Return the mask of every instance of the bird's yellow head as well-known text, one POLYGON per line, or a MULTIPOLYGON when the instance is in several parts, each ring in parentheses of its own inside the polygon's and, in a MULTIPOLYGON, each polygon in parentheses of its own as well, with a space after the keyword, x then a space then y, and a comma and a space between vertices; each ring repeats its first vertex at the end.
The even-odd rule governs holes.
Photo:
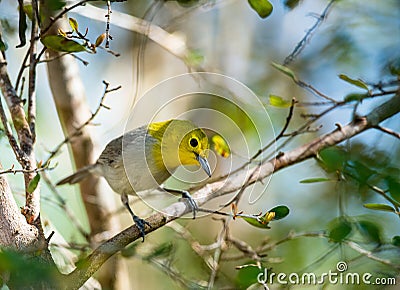
POLYGON ((153 155, 159 165, 161 163, 168 169, 174 169, 181 165, 200 165, 207 175, 211 176, 211 170, 207 159, 208 155, 209 143, 208 138, 202 129, 195 126, 192 122, 184 120, 168 120, 170 121, 149 124, 149 134, 159 140, 159 146, 156 146, 153 151, 153 155))

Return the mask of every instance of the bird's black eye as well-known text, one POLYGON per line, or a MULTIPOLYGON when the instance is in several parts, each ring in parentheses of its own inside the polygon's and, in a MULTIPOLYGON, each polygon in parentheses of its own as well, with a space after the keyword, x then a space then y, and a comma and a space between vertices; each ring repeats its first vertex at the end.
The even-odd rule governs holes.
POLYGON ((199 146, 198 145, 198 140, 195 138, 191 138, 189 142, 190 146, 195 147, 199 146))

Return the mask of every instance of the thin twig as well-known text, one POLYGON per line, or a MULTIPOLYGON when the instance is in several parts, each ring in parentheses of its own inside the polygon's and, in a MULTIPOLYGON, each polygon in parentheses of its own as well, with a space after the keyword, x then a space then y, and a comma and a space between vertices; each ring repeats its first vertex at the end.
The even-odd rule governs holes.
POLYGON ((57 205, 61 208, 63 212, 65 212, 68 218, 81 234, 88 242, 90 238, 90 237, 89 233, 84 229, 74 213, 69 209, 65 200, 60 194, 57 190, 53 183, 51 181, 46 171, 41 175, 50 190, 54 195, 58 201, 57 205))
POLYGON ((385 133, 393 136, 398 139, 400 139, 400 133, 394 131, 388 128, 383 127, 378 125, 379 126, 375 126, 374 128, 379 130, 385 133))
MULTIPOLYGON (((158 259, 152 258, 147 260, 148 261, 159 268, 163 271, 175 282, 179 284, 185 289, 203 289, 202 285, 197 283, 197 282, 190 279, 185 278, 182 274, 181 271, 178 271, 172 268, 170 263, 166 262, 159 261, 158 259)), ((138 257, 142 260, 143 260, 143 257, 138 257)))
POLYGON ((303 134, 310 133, 314 133, 320 130, 323 126, 322 124, 317 127, 313 128, 308 127, 301 131, 297 130, 293 132, 284 134, 283 137, 292 137, 297 136, 303 134))
MULTIPOLYGON (((9 108, 16 105, 17 100, 20 100, 16 92, 12 86, 7 70, 7 63, 4 55, 0 52, 0 78, 1 90, 9 108)), ((5 111, 2 104, 0 99, 0 115, 6 135, 19 163, 24 167, 28 167, 29 161, 25 151, 22 150, 16 139, 12 133, 11 129, 8 122, 5 111)), ((27 132, 27 137, 31 134, 27 132)), ((23 112, 22 108, 20 112, 23 112)), ((18 130, 22 128, 16 128, 18 130)))
POLYGON ((27 170, 28 169, 14 169, 13 167, 9 169, 1 171, 0 170, 0 175, 5 174, 14 174, 14 175, 18 173, 25 173, 23 174, 30 173, 36 173, 47 170, 51 170, 54 168, 50 168, 45 166, 43 167, 35 168, 27 170))
POLYGON ((257 267, 261 269, 261 264, 262 256, 246 242, 233 237, 234 236, 228 235, 227 238, 227 242, 231 243, 237 249, 242 253, 244 257, 247 257, 255 261, 256 261, 257 267))
POLYGON ((328 101, 323 101, 325 102, 298 102, 297 105, 299 107, 318 106, 321 106, 332 105, 332 102, 328 101))
POLYGON ((101 98, 98 106, 96 109, 87 120, 83 124, 76 128, 74 132, 71 134, 65 137, 63 141, 58 144, 50 153, 50 156, 46 159, 45 164, 47 163, 60 151, 61 147, 69 142, 75 137, 79 136, 80 135, 83 128, 90 124, 97 115, 102 107, 103 108, 109 109, 109 107, 104 104, 105 97, 106 97, 108 93, 115 91, 121 88, 121 86, 118 86, 114 88, 110 89, 108 89, 109 85, 109 83, 105 81, 103 81, 104 86, 105 84, 105 89, 101 98))
POLYGON ((367 183, 367 186, 371 189, 379 194, 394 206, 396 210, 398 216, 400 217, 399 206, 400 208, 400 203, 394 199, 387 195, 385 191, 378 187, 373 185, 371 185, 367 183))
POLYGON ((288 127, 293 116, 294 108, 294 107, 296 103, 296 99, 294 98, 293 97, 287 118, 285 123, 279 134, 269 143, 261 149, 250 159, 251 161, 258 157, 261 154, 271 146, 277 142, 280 138, 284 136, 284 134, 288 127))
POLYGON ((229 223, 232 219, 228 218, 223 220, 223 227, 220 232, 218 236, 216 244, 217 244, 217 248, 215 249, 214 256, 212 262, 211 272, 210 277, 208 283, 208 288, 209 290, 213 289, 218 270, 219 270, 219 265, 223 248, 223 244, 226 238, 229 223))
POLYGON ((106 17, 106 29, 105 33, 106 35, 106 39, 105 48, 109 49, 109 44, 111 36, 110 35, 110 22, 112 10, 111 9, 111 5, 110 1, 106 1, 107 9, 107 13, 105 17, 106 17))
POLYGON ((306 89, 318 97, 321 97, 331 102, 332 103, 337 103, 337 101, 323 93, 317 89, 313 86, 301 80, 297 79, 293 79, 294 82, 301 87, 306 89))
POLYGON ((24 70, 28 67, 26 64, 28 60, 30 53, 30 51, 28 50, 25 55, 22 63, 18 73, 17 80, 16 78, 15 90, 18 91, 19 85, 20 82, 23 75, 24 70))
POLYGON ((346 241, 346 240, 342 242, 359 253, 369 258, 370 259, 389 266, 394 268, 398 270, 400 270, 400 266, 397 264, 393 264, 390 260, 382 258, 375 256, 372 252, 362 248, 361 246, 356 243, 352 241, 346 241))
MULTIPOLYGON (((338 103, 328 108, 319 114, 314 118, 313 119, 308 121, 294 131, 290 133, 291 137, 290 137, 277 147, 276 150, 278 152, 285 146, 290 142, 292 141, 295 136, 300 135, 294 132, 302 132, 308 128, 319 119, 321 118, 330 112, 339 107, 344 105, 346 103, 338 103)), ((271 156, 267 156, 265 159, 269 158, 271 156)))
POLYGON ((12 132, 10 127, 2 104, 2 100, 0 98, 0 117, 3 124, 4 130, 5 133, 8 139, 10 145, 13 150, 15 155, 17 159, 21 164, 22 161, 22 156, 24 156, 24 153, 19 146, 17 141, 12 132))
MULTIPOLYGON (((397 215, 400 217, 399 211, 400 203, 386 194, 386 192, 380 188, 374 185, 372 185, 367 182, 366 184, 370 189, 374 191, 380 195, 384 198, 394 206, 397 212, 397 215)), ((343 173, 347 176, 348 176, 359 182, 360 182, 359 178, 350 172, 348 171, 344 171, 343 173)))
POLYGON ((303 38, 297 44, 293 51, 285 58, 284 63, 285 66, 289 64, 302 52, 306 45, 308 43, 316 29, 318 28, 327 17, 330 10, 335 1, 336 0, 331 0, 327 5, 322 13, 317 19, 313 26, 309 29, 307 31, 303 38))
POLYGON ((28 121, 31 134, 32 143, 35 143, 36 135, 35 122, 36 124, 36 70, 37 60, 36 56, 37 52, 37 46, 38 24, 37 14, 38 8, 38 4, 37 0, 32 0, 33 17, 31 23, 31 37, 29 53, 29 58, 30 62, 29 67, 28 95, 28 121))
POLYGON ((224 256, 222 259, 226 261, 231 261, 244 259, 249 257, 249 253, 253 253, 262 259, 267 256, 268 252, 275 249, 278 245, 283 244, 289 241, 300 238, 305 237, 312 237, 327 238, 326 232, 322 231, 318 231, 316 232, 303 232, 301 233, 289 232, 288 235, 280 240, 276 241, 272 243, 266 243, 246 253, 246 251, 241 251, 241 253, 236 255, 224 256))

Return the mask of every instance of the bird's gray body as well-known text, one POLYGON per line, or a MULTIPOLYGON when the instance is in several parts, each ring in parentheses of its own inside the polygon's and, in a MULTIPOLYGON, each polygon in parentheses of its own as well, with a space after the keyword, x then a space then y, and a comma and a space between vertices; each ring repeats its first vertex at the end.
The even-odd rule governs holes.
POLYGON ((96 163, 94 173, 105 177, 111 188, 118 193, 135 194, 133 193, 157 187, 172 175, 167 170, 150 170, 150 168, 157 168, 151 150, 156 146, 159 141, 147 134, 147 126, 142 126, 110 142, 103 151, 96 163))
POLYGON ((156 170, 156 166, 152 151, 156 146, 160 146, 159 141, 147 133, 147 126, 142 126, 126 133, 122 136, 115 139, 108 143, 95 164, 82 168, 72 175, 60 181, 58 185, 69 183, 73 184, 79 182, 83 179, 90 173, 104 177, 115 193, 132 195, 140 191, 159 187, 164 181, 170 177, 173 172, 166 170, 156 170))
MULTIPOLYGON (((146 190, 158 188, 181 165, 192 165, 199 164, 210 177, 211 170, 206 159, 206 151, 209 147, 208 140, 204 132, 189 121, 181 120, 170 120, 165 122, 153 123, 148 126, 143 126, 130 131, 108 143, 95 164, 90 165, 80 169, 75 173, 61 180, 57 185, 78 183, 91 173, 104 177, 112 189, 121 195, 121 201, 130 213, 144 241, 145 231, 145 226, 151 224, 135 215, 129 205, 129 200, 128 196, 146 190)), ((174 193, 180 192, 183 197, 187 198, 195 216, 197 205, 188 192, 175 190, 174 193)), ((164 201, 165 197, 157 199, 164 201)))
POLYGON ((208 139, 204 132, 189 121, 181 120, 170 120, 165 122, 154 123, 140 127, 126 133, 122 136, 115 139, 108 143, 95 164, 87 166, 78 170, 77 172, 58 182, 58 185, 67 183, 71 184, 78 183, 90 173, 104 177, 115 192, 124 195, 131 195, 141 191, 158 188, 169 178, 180 165, 193 165, 200 164, 209 176, 211 173, 204 151, 208 149, 208 139), (193 146, 189 141, 194 141, 193 146))

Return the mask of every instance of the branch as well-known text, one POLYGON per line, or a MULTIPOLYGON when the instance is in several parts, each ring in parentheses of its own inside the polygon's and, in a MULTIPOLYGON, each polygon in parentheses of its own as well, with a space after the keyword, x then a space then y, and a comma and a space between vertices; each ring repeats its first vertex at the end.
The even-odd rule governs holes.
MULTIPOLYGON (((318 152, 323 149, 340 143, 366 130, 375 126, 386 119, 400 112, 400 91, 395 96, 375 109, 369 114, 363 117, 358 118, 346 125, 320 137, 315 139, 309 143, 290 151, 280 155, 276 159, 274 158, 248 171, 242 170, 233 175, 229 181, 225 180, 221 180, 208 184, 196 191, 193 195, 196 199, 197 204, 200 206, 216 197, 240 190, 243 186, 247 187, 267 177, 273 173, 294 164, 299 163, 309 158, 315 157, 318 152), (243 185, 242 180, 247 176, 253 176, 243 185)), ((90 277, 95 273, 106 260, 129 244, 141 237, 141 234, 135 224, 108 240, 101 245, 90 255, 82 261, 77 268, 66 277, 66 281, 69 289, 77 289, 90 277)), ((152 226, 146 228, 145 232, 147 234, 182 216, 192 210, 183 202, 177 202, 162 210, 163 213, 159 212, 152 215, 145 220, 152 226)))
MULTIPOLYGON (((12 118, 13 124, 18 136, 19 148, 21 149, 17 158, 23 169, 28 170, 28 171, 36 168, 36 162, 33 147, 33 140, 32 135, 21 100, 17 94, 10 80, 7 69, 7 64, 4 55, 0 52, 0 88, 8 106, 12 118)), ((39 217, 40 209, 40 191, 38 186, 34 192, 30 192, 26 191, 26 198, 24 210, 25 217, 30 224, 39 217)), ((30 182, 37 173, 32 172, 28 172, 24 174, 25 184, 25 188, 27 188, 30 182)), ((13 140, 9 139, 10 143, 14 142, 13 140)), ((16 147, 12 149, 16 152, 16 147)), ((6 127, 7 127, 7 124, 2 124, 6 127)))
POLYGON ((16 157, 19 162, 22 163, 22 159, 24 155, 24 153, 19 146, 17 141, 12 133, 11 129, 8 122, 2 103, 2 101, 0 98, 0 117, 4 127, 4 131, 8 139, 10 145, 13 150, 16 157))

